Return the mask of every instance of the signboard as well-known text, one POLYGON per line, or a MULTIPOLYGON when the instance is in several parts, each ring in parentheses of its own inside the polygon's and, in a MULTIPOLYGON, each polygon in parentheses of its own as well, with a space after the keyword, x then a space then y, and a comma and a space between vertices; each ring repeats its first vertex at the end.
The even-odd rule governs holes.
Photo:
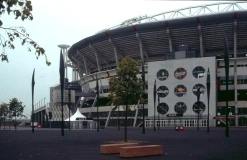
MULTIPOLYGON (((228 80, 228 85, 234 85, 234 80, 228 80)), ((226 80, 221 80, 220 83, 222 85, 226 85, 226 80)))
POLYGON ((166 80, 169 76, 169 72, 168 71, 164 69, 160 69, 157 73, 157 78, 161 81, 162 81, 166 80))
POLYGON ((204 77, 205 73, 205 69, 201 66, 198 66, 194 68, 192 72, 193 76, 196 78, 200 78, 204 77))
MULTIPOLYGON (((225 120, 227 118, 224 116, 219 116, 215 117, 212 117, 217 120, 223 120, 221 119, 225 120)), ((235 116, 228 116, 229 119, 235 119, 235 116)))
POLYGON ((167 114, 167 117, 179 117, 183 116, 183 114, 167 114))
POLYGON ((165 86, 160 86, 157 90, 157 94, 158 96, 163 98, 167 96, 169 93, 169 89, 165 86))
POLYGON ((192 89, 193 94, 196 96, 197 96, 197 88, 199 88, 200 92, 200 94, 204 94, 206 89, 204 85, 202 84, 198 84, 194 85, 194 87, 192 89))
POLYGON ((179 97, 180 97, 184 96, 187 92, 187 88, 183 85, 177 85, 174 90, 174 94, 179 97))
POLYGON ((181 80, 185 78, 187 74, 187 71, 183 68, 177 68, 174 73, 174 77, 179 80, 181 80))

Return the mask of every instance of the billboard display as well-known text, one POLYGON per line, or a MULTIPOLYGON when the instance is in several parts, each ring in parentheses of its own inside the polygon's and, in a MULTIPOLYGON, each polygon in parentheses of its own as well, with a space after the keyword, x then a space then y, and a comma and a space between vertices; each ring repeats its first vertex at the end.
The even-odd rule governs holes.
POLYGON ((153 89, 155 80, 156 80, 157 94, 156 103, 155 110, 156 114, 161 116, 168 117, 167 115, 174 114, 174 115, 179 114, 179 115, 183 114, 183 117, 196 116, 198 112, 202 115, 207 115, 207 103, 206 76, 209 67, 210 73, 211 82, 210 105, 210 115, 215 116, 216 108, 216 57, 204 57, 202 58, 193 58, 173 60, 150 62, 148 64, 148 116, 154 116, 153 95, 153 89), (200 94, 200 101, 201 102, 197 103, 197 98, 196 93, 199 88, 200 94))

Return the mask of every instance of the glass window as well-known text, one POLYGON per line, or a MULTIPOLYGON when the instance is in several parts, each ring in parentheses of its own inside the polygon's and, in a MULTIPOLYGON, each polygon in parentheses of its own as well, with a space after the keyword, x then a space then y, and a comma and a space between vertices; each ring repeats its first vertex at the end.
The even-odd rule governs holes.
POLYGON ((247 108, 238 108, 238 115, 247 115, 247 108))
POLYGON ((229 80, 234 80, 234 76, 229 76, 229 80))
POLYGON ((225 77, 220 77, 220 80, 225 80, 225 77))
POLYGON ((243 79, 243 75, 237 75, 237 79, 243 79))
MULTIPOLYGON (((222 115, 220 116, 225 115, 226 115, 225 112, 226 112, 225 109, 226 109, 225 106, 218 106, 217 109, 217 115, 222 115)), ((230 106, 227 108, 229 108, 228 112, 229 110, 229 115, 235 115, 235 106, 230 106)))

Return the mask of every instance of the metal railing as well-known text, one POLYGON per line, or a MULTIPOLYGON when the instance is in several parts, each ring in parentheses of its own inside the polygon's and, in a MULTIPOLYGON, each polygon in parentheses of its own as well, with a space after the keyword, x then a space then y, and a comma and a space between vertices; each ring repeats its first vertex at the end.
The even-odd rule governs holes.
POLYGON ((198 16, 198 15, 215 14, 227 12, 236 11, 247 10, 247 2, 221 2, 223 3, 218 3, 203 5, 188 7, 170 11, 164 12, 150 16, 145 15, 143 16, 135 17, 124 21, 120 24, 110 28, 106 29, 104 29, 96 33, 96 34, 119 28, 130 26, 136 24, 146 23, 150 22, 166 20, 182 18, 198 16))

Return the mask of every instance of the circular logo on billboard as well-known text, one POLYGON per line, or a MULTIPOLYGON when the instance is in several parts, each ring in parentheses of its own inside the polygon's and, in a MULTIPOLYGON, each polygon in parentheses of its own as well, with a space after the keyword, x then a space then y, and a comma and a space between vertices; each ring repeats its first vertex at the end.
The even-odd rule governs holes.
POLYGON ((162 69, 158 71, 157 74, 157 78, 161 81, 162 81, 166 80, 169 76, 169 72, 167 70, 163 69, 162 69))
POLYGON ((179 80, 181 80, 186 77, 187 73, 187 71, 183 68, 177 68, 174 73, 174 77, 179 80))
POLYGON ((179 97, 181 97, 187 93, 187 88, 183 85, 177 85, 174 90, 174 94, 178 96, 179 97))
POLYGON ((193 105, 193 111, 198 114, 198 113, 201 114, 205 111, 205 107, 206 108, 204 103, 200 101, 199 102, 195 102, 193 105))
POLYGON ((169 110, 169 106, 165 103, 161 103, 159 104, 158 104, 157 108, 157 112, 160 114, 166 114, 169 110))
POLYGON ((205 86, 201 84, 196 84, 192 89, 193 94, 197 96, 199 92, 199 94, 204 94, 205 92, 205 86))
POLYGON ((184 104, 186 103, 181 102, 177 102, 179 103, 176 103, 174 109, 177 114, 183 114, 186 112, 187 108, 188 107, 184 104))
POLYGON ((205 76, 205 70, 202 66, 198 66, 194 68, 192 72, 193 76, 196 78, 201 78, 205 76))
POLYGON ((162 98, 166 97, 169 93, 169 89, 165 86, 160 86, 157 90, 157 95, 162 98))

